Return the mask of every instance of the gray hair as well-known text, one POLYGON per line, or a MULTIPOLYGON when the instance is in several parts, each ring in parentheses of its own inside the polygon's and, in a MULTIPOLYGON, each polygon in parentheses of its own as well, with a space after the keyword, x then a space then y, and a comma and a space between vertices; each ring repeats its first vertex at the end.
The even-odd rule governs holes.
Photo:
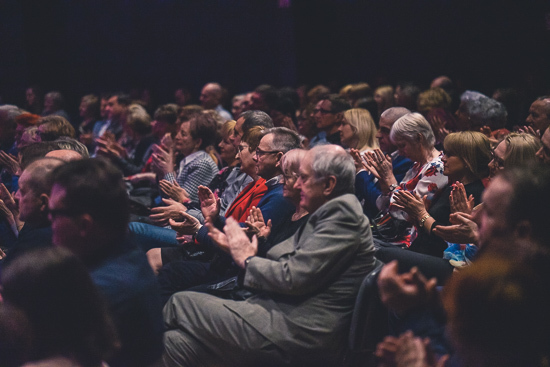
POLYGON ((291 150, 296 149, 302 147, 301 140, 297 133, 287 128, 283 127, 275 127, 264 131, 264 136, 269 134, 273 134, 272 149, 285 153, 291 150))
POLYGON ((336 176, 336 184, 332 195, 337 196, 355 192, 355 176, 356 172, 353 158, 341 147, 334 145, 315 146, 309 151, 312 156, 312 169, 315 180, 320 180, 330 176, 336 176))
POLYGON ((84 158, 89 158, 89 152, 86 146, 82 143, 72 138, 66 136, 62 136, 54 141, 58 148, 57 150, 71 150, 76 152, 80 154, 84 158))
POLYGON ((292 149, 284 154, 280 161, 281 169, 282 173, 290 172, 294 174, 299 174, 299 169, 300 163, 305 157, 308 152, 304 149, 292 149))
POLYGON ((0 120, 0 122, 3 122, 15 126, 16 124, 15 118, 24 113, 24 111, 18 107, 14 105, 3 105, 1 106, 0 107, 0 114, 4 114, 4 121, 0 120))
POLYGON ((397 140, 403 140, 414 141, 419 133, 424 137, 423 144, 426 148, 433 148, 435 143, 435 139, 433 131, 427 120, 419 113, 413 112, 415 113, 410 113, 403 116, 396 121, 392 127, 390 134, 390 139, 394 142, 397 140))
POLYGON ((246 111, 240 114, 239 118, 244 118, 242 129, 244 133, 248 130, 254 126, 262 126, 266 128, 271 128, 274 126, 271 117, 266 113, 262 111, 256 110, 249 110, 251 111, 246 111))
POLYGON ((388 120, 392 122, 392 124, 396 121, 401 117, 411 112, 410 110, 404 107, 391 107, 383 111, 380 117, 388 120))
POLYGON ((476 91, 466 91, 460 96, 461 104, 459 109, 469 117, 473 125, 481 127, 482 126, 487 125, 494 129, 502 128, 505 124, 507 119, 507 111, 503 104, 476 91))

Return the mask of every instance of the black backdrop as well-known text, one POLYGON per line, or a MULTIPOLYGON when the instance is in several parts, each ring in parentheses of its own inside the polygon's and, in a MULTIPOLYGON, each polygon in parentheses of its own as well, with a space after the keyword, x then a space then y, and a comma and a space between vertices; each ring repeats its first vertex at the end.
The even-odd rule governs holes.
POLYGON ((248 91, 260 83, 270 83, 277 86, 322 83, 337 87, 349 82, 366 81, 374 85, 401 80, 414 80, 424 84, 439 74, 447 74, 463 87, 489 93, 496 87, 518 87, 533 97, 550 89, 550 18, 547 0, 316 0, 79 0, 0 0, 0 92, 5 103, 23 103, 25 87, 36 83, 48 90, 57 89, 64 93, 74 110, 81 95, 91 92, 147 87, 152 90, 156 102, 169 102, 176 86, 187 85, 196 96, 204 82, 219 81, 233 93, 248 91))

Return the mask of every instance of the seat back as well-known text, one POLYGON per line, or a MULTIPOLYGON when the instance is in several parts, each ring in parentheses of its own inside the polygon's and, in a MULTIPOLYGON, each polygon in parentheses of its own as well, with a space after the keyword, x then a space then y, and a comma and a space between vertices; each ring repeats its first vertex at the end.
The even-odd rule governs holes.
POLYGON ((345 360, 345 366, 375 366, 375 359, 373 354, 377 345, 387 333, 387 311, 380 301, 377 285, 377 279, 380 271, 384 263, 376 259, 375 267, 364 279, 360 287, 356 300, 352 317, 348 342, 348 351, 345 360))

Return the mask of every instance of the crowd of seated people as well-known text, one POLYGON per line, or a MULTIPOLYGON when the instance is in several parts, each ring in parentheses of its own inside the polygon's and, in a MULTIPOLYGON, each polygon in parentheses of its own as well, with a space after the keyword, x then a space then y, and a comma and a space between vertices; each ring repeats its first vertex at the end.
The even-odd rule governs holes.
POLYGON ((8 366, 219 366, 286 366, 347 365, 347 340, 356 298, 364 278, 383 262, 373 294, 381 299, 389 328, 374 353, 378 366, 546 366, 550 357, 550 325, 547 319, 550 254, 546 208, 550 206, 550 96, 538 97, 522 117, 517 99, 500 97, 504 90, 495 91, 493 98, 469 89, 460 94, 451 79, 441 75, 426 90, 409 81, 374 88, 364 81, 344 86, 336 94, 323 85, 293 89, 264 85, 232 97, 218 82, 205 83, 196 106, 186 88, 177 89, 174 102, 154 106, 144 98, 121 92, 83 95, 79 105, 80 122, 69 119, 61 92, 44 93, 35 85, 26 90, 26 106, 0 105, 0 275, 1 285, 0 364, 8 366))

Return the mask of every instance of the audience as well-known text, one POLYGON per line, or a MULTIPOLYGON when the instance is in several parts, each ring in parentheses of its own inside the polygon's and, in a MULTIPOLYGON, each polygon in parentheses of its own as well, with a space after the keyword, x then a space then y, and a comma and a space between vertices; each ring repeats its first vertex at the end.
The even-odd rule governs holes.
MULTIPOLYGON (((336 95, 323 85, 279 88, 266 84, 232 97, 218 82, 206 83, 200 94, 201 106, 189 105, 189 91, 177 90, 178 104, 159 105, 152 118, 141 105, 144 94, 109 93, 84 95, 80 102, 80 123, 75 129, 68 120, 59 91, 46 94, 43 112, 39 87, 28 88, 26 111, 14 105, 0 105, 0 265, 4 303, 0 308, 0 327, 14 337, 0 336, 0 351, 13 351, 13 358, 0 355, 1 364, 33 366, 68 365, 86 366, 219 365, 341 365, 352 311, 361 280, 374 266, 374 256, 386 264, 377 280, 381 298, 388 310, 389 335, 378 347, 381 366, 440 365, 459 365, 541 365, 548 360, 549 326, 542 313, 549 305, 542 295, 548 284, 547 214, 550 137, 547 96, 538 98, 522 112, 524 91, 501 88, 490 97, 468 90, 458 97, 463 81, 439 75, 424 92, 410 81, 391 86, 381 78, 372 87, 365 82, 348 84, 336 95), (525 333, 531 333, 537 342, 526 343, 525 333), (515 92, 513 101, 504 97, 508 90, 515 92), (232 107, 236 122, 223 107, 232 107), (161 306, 165 302, 163 330, 161 306), (443 286, 441 298, 435 284, 443 286)), ((155 108, 147 98, 148 112, 155 108)))
POLYGON ((361 213, 360 205, 353 194, 354 172, 353 161, 342 148, 332 145, 312 148, 300 165, 300 174, 295 186, 302 191, 300 205, 312 214, 295 236, 274 246, 267 254, 267 258, 257 257, 257 239, 250 241, 235 220, 228 220, 224 230, 228 238, 227 249, 238 267, 244 270, 244 285, 261 292, 243 301, 223 300, 210 295, 192 292, 176 293, 164 308, 166 330, 164 363, 168 366, 225 364, 246 366, 269 365, 337 365, 345 350, 350 319, 354 301, 362 279, 374 266, 372 235, 368 221, 361 213))

